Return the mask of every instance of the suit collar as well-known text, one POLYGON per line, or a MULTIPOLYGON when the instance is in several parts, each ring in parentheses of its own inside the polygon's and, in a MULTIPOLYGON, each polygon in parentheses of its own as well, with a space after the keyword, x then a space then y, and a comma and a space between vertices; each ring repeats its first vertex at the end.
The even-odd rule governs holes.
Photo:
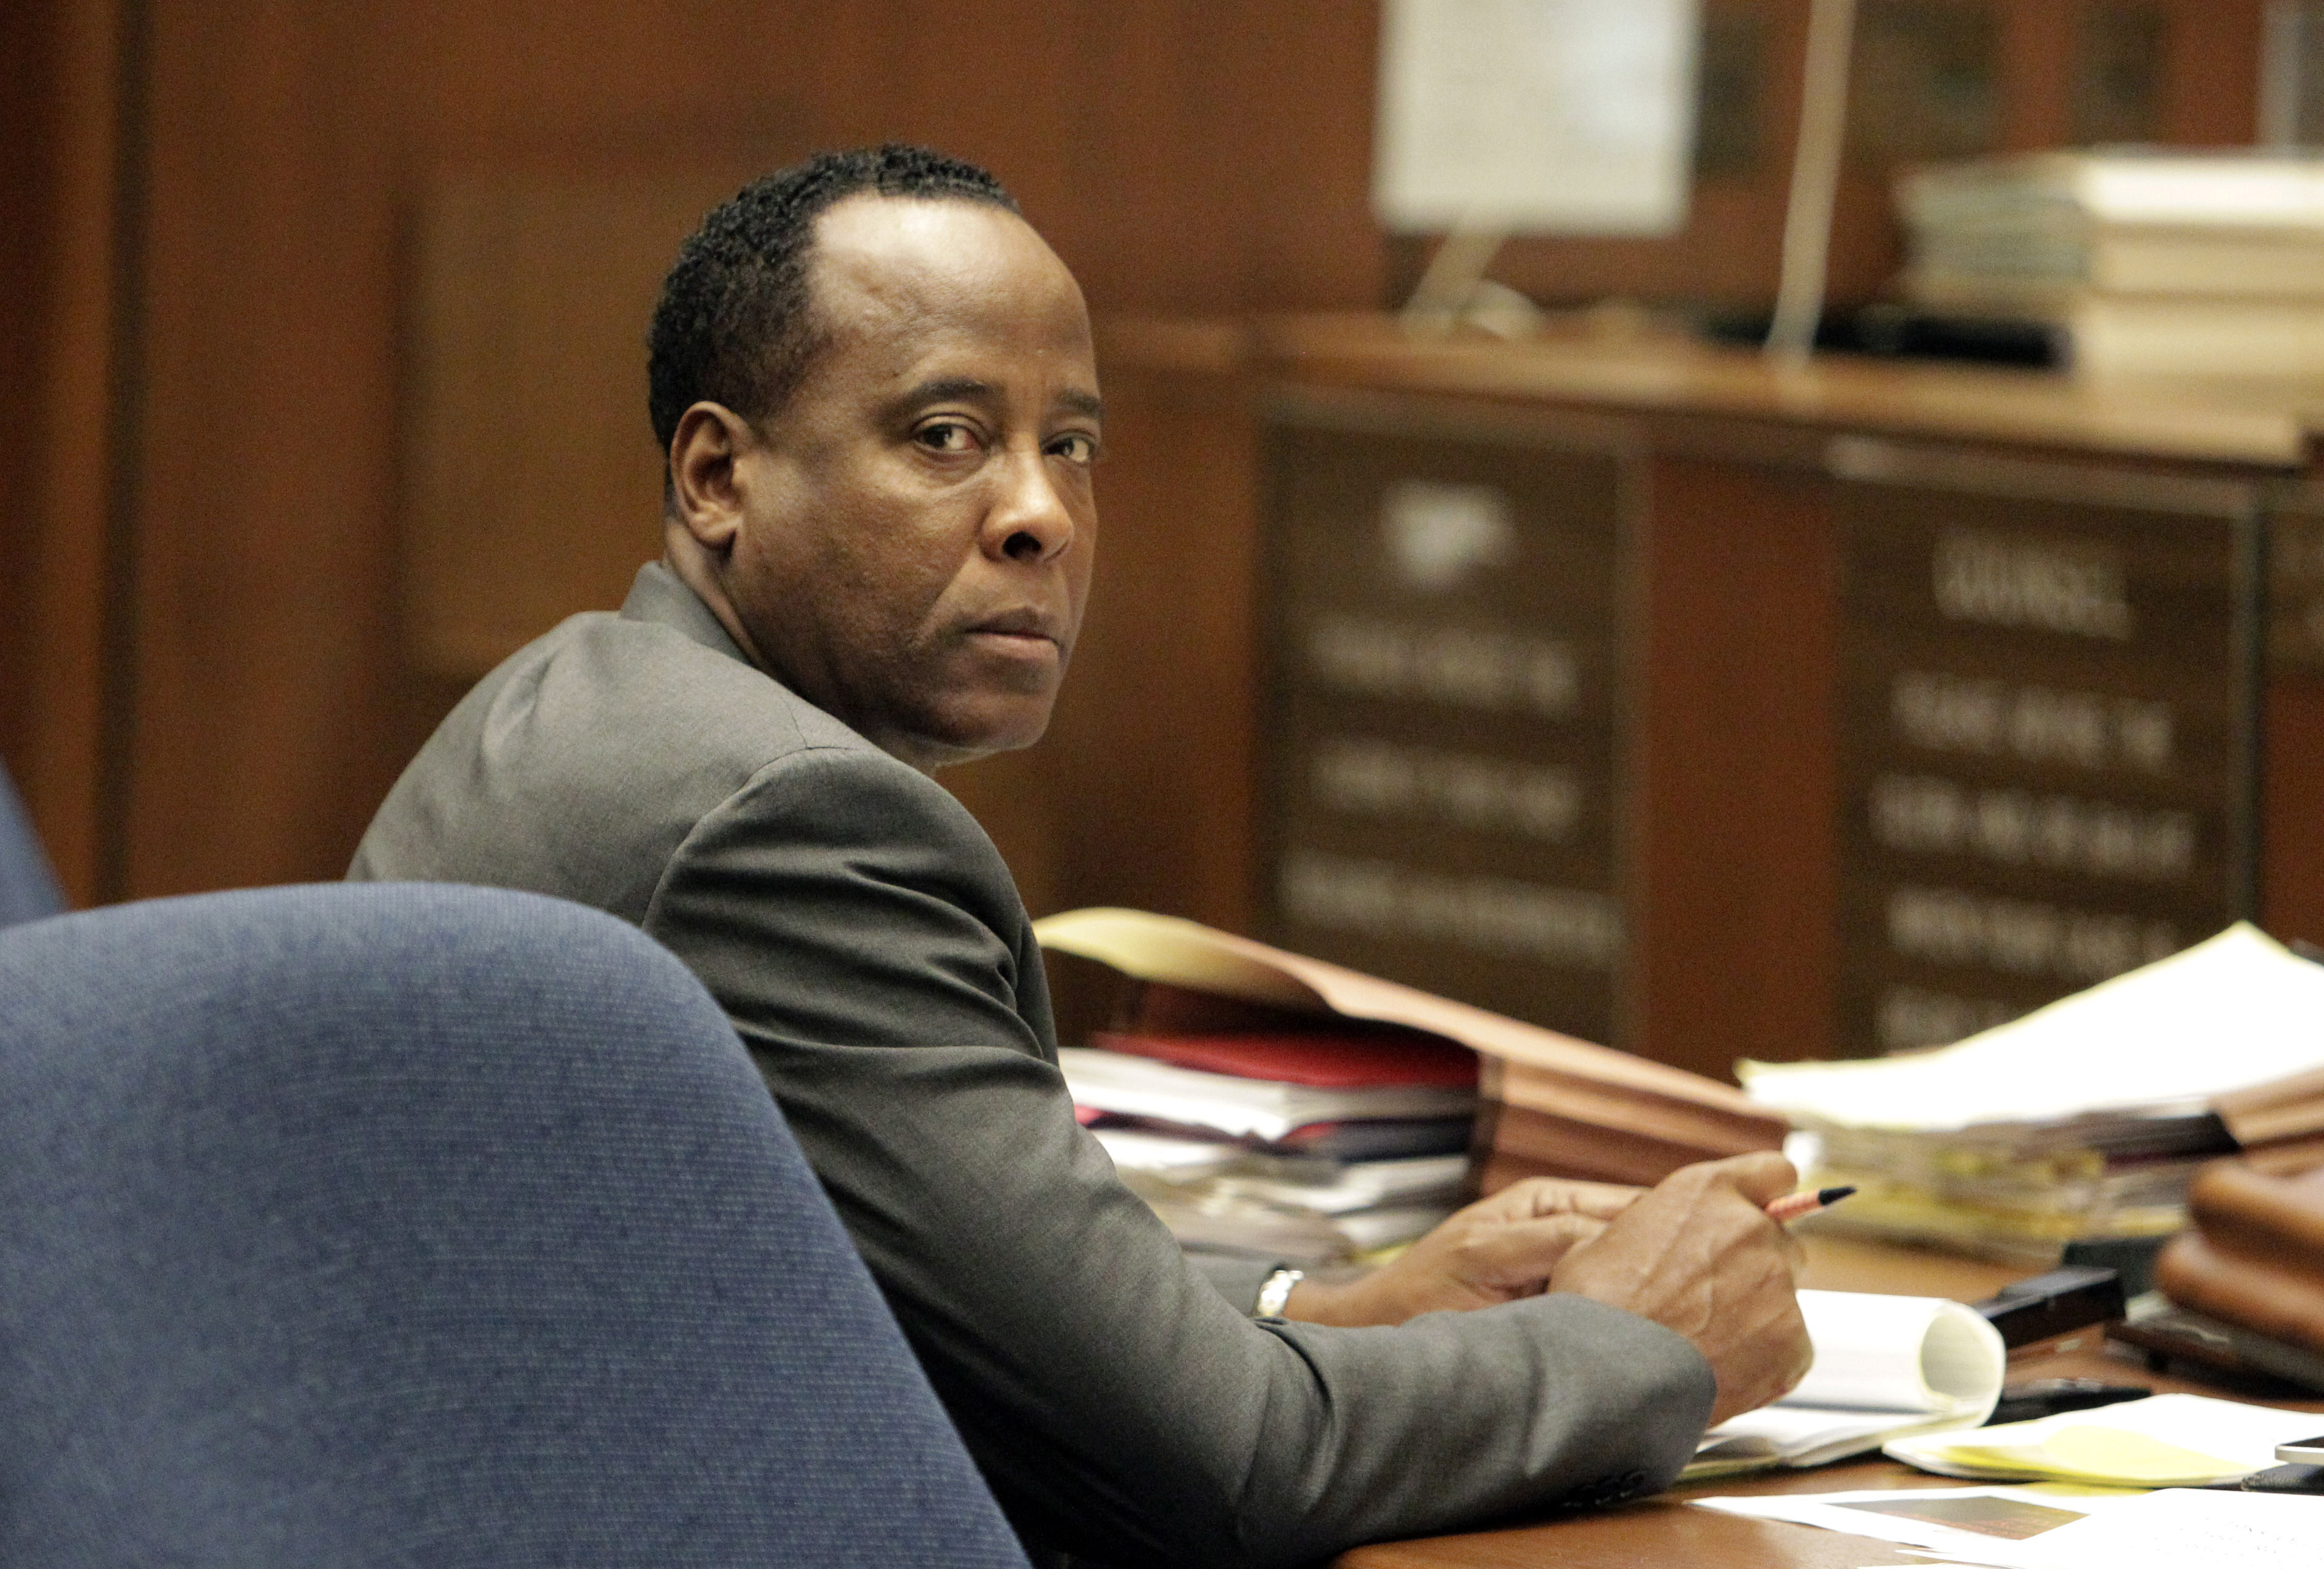
POLYGON ((622 618, 666 626, 714 651, 748 665, 750 661, 700 597, 660 561, 641 566, 620 613, 622 618))

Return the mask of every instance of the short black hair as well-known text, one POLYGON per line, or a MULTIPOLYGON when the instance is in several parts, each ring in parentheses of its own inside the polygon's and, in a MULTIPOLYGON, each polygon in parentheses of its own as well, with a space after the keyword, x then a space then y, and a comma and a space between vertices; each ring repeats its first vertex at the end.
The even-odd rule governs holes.
POLYGON ((656 439, 666 455, 684 411, 697 401, 717 401, 754 421, 779 410, 806 371, 818 343, 807 290, 815 224, 822 213, 844 198, 867 191, 895 198, 976 201, 1019 212, 1016 201, 991 174, 974 165, 916 145, 891 144, 825 153, 759 179, 707 214, 698 229, 684 242, 665 282, 648 333, 650 413, 656 439))

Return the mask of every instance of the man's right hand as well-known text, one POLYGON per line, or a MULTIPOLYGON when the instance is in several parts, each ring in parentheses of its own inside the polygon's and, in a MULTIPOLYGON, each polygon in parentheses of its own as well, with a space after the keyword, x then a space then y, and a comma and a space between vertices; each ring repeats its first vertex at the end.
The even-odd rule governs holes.
POLYGON ((1764 1205, 1794 1187, 1797 1174, 1788 1160, 1769 1151, 1686 1167, 1628 1205, 1598 1236, 1566 1253, 1551 1274, 1550 1289, 1586 1296, 1664 1324, 1690 1340, 1709 1361, 1718 1384, 1712 1425, 1778 1398, 1805 1377, 1812 1354, 1795 1296, 1802 1252, 1797 1241, 1765 1215, 1764 1205))

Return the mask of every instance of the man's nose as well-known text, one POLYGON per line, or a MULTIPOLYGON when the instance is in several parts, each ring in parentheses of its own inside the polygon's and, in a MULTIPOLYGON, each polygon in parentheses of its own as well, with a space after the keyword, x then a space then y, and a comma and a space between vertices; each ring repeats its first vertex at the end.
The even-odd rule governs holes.
POLYGON ((1060 555, 1073 543, 1076 523, 1053 477, 1047 455, 1037 450, 1010 452, 1005 461, 1001 494, 986 522, 986 549, 1020 562, 1039 563, 1060 555))

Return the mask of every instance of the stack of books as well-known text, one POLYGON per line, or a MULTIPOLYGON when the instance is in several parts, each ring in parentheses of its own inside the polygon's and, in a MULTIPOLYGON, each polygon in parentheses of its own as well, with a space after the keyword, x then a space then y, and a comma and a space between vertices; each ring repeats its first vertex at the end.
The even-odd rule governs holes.
POLYGON ((1803 1226, 1941 1243, 2015 1262, 2054 1263, 2068 1241, 2165 1236, 2186 1223, 2188 1186, 2204 1162, 2238 1150, 2261 1168, 2285 1173, 2324 1165, 2324 969, 2241 923, 2198 946, 1938 1051, 1869 1061, 1740 1065, 1748 1094, 1790 1118, 1806 1136, 1795 1149, 1816 1185, 1854 1184, 1858 1194, 1803 1226))
POLYGON ((1101 962, 1130 978, 1112 1028, 1060 1053, 1074 1099, 1124 1177, 1189 1247, 1262 1254, 1300 1264, 1377 1257, 1429 1231, 1465 1198, 1537 1173, 1648 1185, 1689 1162, 1780 1145, 1788 1125, 1729 1085, 1183 920, 1116 909, 1051 916, 1035 926, 1043 947, 1101 962))
POLYGON ((2040 323, 2054 334, 2061 357, 2079 373, 2315 376, 2324 363, 2324 160, 2311 155, 2235 152, 2106 150, 2050 152, 1920 168, 1899 176, 1895 197, 1907 235, 1909 263, 1899 286, 1909 303, 1934 316, 1967 320, 2040 323))

